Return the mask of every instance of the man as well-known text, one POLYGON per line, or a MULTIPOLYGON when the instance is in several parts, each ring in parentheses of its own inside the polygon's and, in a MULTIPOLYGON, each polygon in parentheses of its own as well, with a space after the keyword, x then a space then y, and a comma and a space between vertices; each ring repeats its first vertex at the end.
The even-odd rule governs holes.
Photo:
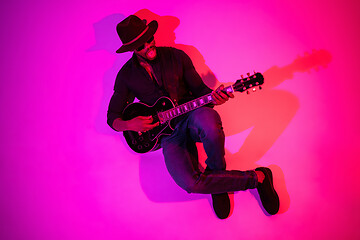
POLYGON ((161 144, 167 169, 174 180, 180 187, 190 193, 212 194, 214 212, 221 219, 227 218, 230 213, 230 203, 228 192, 257 188, 263 205, 266 211, 272 215, 277 213, 279 209, 279 198, 273 186, 272 174, 270 169, 263 167, 248 171, 226 171, 224 143, 225 138, 220 117, 213 107, 224 103, 235 96, 231 93, 222 92, 223 85, 214 91, 206 86, 195 69, 190 59, 183 51, 168 47, 155 47, 154 35, 158 27, 158 23, 154 20, 148 24, 136 16, 131 15, 117 25, 117 32, 123 44, 116 52, 121 53, 133 50, 133 57, 126 62, 117 75, 114 88, 114 93, 110 101, 107 116, 109 125, 116 131, 125 131, 129 130, 141 133, 150 130, 159 125, 151 116, 141 116, 125 121, 122 115, 123 111, 127 104, 133 101, 135 97, 151 107, 161 96, 166 96, 172 99, 175 104, 186 102, 210 93, 213 99, 211 106, 201 107, 175 119, 175 128, 171 135, 162 137, 161 144), (197 153, 196 142, 202 142, 207 156, 205 171, 200 171, 197 153))

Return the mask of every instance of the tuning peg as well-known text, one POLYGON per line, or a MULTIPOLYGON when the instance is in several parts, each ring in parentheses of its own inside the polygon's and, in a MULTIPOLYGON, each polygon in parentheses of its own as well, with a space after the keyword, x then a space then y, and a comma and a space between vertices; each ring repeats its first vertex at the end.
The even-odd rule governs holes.
POLYGON ((250 76, 250 73, 247 73, 248 76, 250 76))
POLYGON ((241 76, 242 80, 244 77, 242 74, 241 76))
POLYGON ((263 87, 259 86, 259 90, 263 89, 261 88, 263 87))
POLYGON ((248 92, 247 90, 247 94, 250 94, 249 90, 248 92))

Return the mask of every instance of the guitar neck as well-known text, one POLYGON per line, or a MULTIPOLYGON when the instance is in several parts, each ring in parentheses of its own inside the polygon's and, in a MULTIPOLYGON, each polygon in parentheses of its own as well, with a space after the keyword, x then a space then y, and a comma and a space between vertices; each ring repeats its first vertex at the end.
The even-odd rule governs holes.
MULTIPOLYGON (((184 114, 201 107, 210 103, 214 100, 211 93, 208 94, 200 97, 193 100, 177 106, 168 110, 158 113, 159 119, 161 123, 164 123, 184 114)), ((233 93, 234 89, 232 85, 230 86, 226 87, 221 91, 225 92, 228 92, 233 93)))

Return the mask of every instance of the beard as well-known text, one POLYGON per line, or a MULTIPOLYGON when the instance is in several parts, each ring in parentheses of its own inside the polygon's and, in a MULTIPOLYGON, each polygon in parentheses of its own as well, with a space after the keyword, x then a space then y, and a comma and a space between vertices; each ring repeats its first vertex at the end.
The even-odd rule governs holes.
POLYGON ((156 59, 157 55, 157 51, 155 46, 154 46, 150 48, 146 51, 145 55, 146 57, 145 59, 148 61, 152 61, 156 59))

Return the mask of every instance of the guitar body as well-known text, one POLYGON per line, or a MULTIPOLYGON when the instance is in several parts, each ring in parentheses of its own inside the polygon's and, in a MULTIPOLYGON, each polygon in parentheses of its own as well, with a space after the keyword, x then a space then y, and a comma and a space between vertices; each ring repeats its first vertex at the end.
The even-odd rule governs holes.
MULTIPOLYGON (((138 132, 134 131, 124 131, 123 134, 128 144, 131 149, 138 153, 144 153, 155 150, 160 148, 159 138, 163 135, 170 135, 174 130, 171 125, 171 121, 168 121, 148 131, 139 134, 138 132)), ((154 120, 154 123, 159 121, 158 113, 174 108, 174 105, 170 98, 166 97, 160 97, 153 106, 149 106, 140 102, 130 104, 124 109, 123 114, 123 120, 129 120, 139 116, 152 116, 154 120)))

